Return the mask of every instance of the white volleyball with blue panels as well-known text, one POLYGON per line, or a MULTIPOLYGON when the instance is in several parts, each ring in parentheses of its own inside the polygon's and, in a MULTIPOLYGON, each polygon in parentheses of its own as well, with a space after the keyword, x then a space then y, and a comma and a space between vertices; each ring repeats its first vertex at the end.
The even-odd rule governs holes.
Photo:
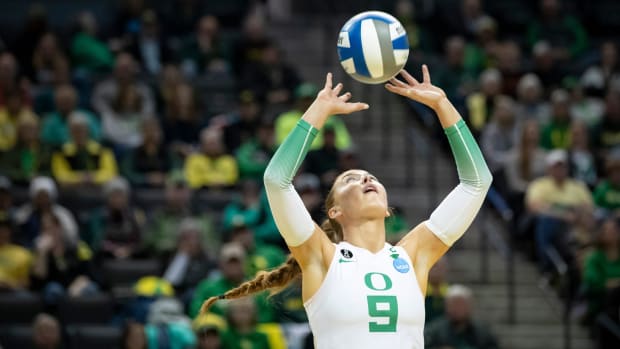
POLYGON ((340 62, 346 72, 355 79, 361 82, 371 84, 377 84, 385 82, 396 75, 403 68, 407 61, 409 53, 409 46, 406 31, 400 22, 394 17, 384 12, 378 11, 368 11, 356 15, 347 21, 340 31, 337 48, 340 62))

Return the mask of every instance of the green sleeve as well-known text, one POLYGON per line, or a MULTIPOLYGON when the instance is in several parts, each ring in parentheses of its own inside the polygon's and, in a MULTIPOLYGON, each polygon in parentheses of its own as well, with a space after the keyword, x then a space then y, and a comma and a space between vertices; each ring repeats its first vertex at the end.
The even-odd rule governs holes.
POLYGON ((466 123, 461 119, 455 124, 445 129, 445 132, 449 142, 456 164, 457 170, 461 183, 470 185, 475 187, 479 187, 486 184, 490 184, 492 177, 481 151, 466 123))
POLYGON ((278 185, 280 188, 284 189, 291 184, 294 176, 298 170, 307 154, 313 141, 319 131, 302 118, 289 134, 277 150, 267 167, 264 174, 265 182, 278 185))

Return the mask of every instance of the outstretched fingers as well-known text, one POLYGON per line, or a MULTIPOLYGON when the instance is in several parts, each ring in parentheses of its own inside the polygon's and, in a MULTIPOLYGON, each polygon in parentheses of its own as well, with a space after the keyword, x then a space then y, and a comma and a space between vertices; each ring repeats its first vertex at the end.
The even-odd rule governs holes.
POLYGON ((332 92, 333 92, 333 95, 338 96, 343 88, 343 84, 342 83, 338 83, 335 88, 334 88, 332 92))
POLYGON ((338 99, 344 102, 347 102, 352 96, 353 95, 349 92, 347 92, 342 95, 338 97, 338 99))
POLYGON ((328 72, 326 76, 326 79, 324 88, 328 90, 331 90, 333 85, 332 78, 332 73, 330 72, 328 72))
POLYGON ((426 83, 431 84, 431 80, 429 70, 427 65, 425 64, 423 64, 422 67, 423 78, 423 82, 426 83))
POLYGON ((364 110, 369 109, 369 105, 366 103, 358 102, 354 102, 356 103, 348 103, 346 104, 347 108, 347 113, 351 113, 364 110))
POLYGON ((403 69, 400 73, 402 77, 406 80, 408 84, 412 86, 412 87, 417 85, 420 84, 416 79, 405 70, 403 69))

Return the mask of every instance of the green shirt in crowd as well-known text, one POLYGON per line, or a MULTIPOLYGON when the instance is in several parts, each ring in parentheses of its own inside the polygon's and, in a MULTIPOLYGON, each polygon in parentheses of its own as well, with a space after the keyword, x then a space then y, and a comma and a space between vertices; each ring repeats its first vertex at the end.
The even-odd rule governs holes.
POLYGON ((255 140, 250 140, 242 144, 236 152, 236 156, 240 177, 241 180, 250 179, 258 181, 262 181, 263 175, 271 157, 274 153, 274 149, 267 149, 255 140))
MULTIPOLYGON (((51 112, 44 117, 41 127, 41 139, 46 143, 53 146, 61 146, 70 140, 67 118, 58 112, 51 112)), ((88 121, 89 135, 92 140, 99 141, 101 138, 101 126, 99 120, 92 113, 82 110, 78 110, 86 116, 88 121)))
POLYGON ((82 32, 75 35, 71 45, 71 55, 75 66, 93 71, 107 71, 111 69, 115 59, 105 43, 99 40, 93 36, 84 32, 82 32))
POLYGON ((598 207, 610 210, 615 210, 620 208, 620 187, 615 187, 607 180, 602 180, 595 188, 593 194, 595 205, 598 207))
POLYGON ((583 277, 583 286, 584 290, 587 295, 589 303, 589 312, 593 315, 597 313, 601 310, 603 305, 605 292, 608 287, 618 287, 620 284, 620 258, 613 260, 609 260, 605 253, 600 250, 595 250, 586 258, 583 277))
POLYGON ((563 123, 552 121, 548 124, 542 128, 540 141, 543 148, 548 150, 553 149, 567 149, 570 144, 570 122, 563 123))

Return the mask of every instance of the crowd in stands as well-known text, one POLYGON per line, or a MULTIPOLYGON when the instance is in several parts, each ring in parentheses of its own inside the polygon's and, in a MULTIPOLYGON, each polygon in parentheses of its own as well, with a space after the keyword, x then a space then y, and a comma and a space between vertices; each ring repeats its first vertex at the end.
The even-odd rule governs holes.
MULTIPOLYGON (((213 1, 166 1, 153 8, 144 0, 124 1, 103 27, 96 12, 81 11, 63 29, 52 26, 43 6, 34 3, 13 38, 0 36, 0 283, 1 324, 26 324, 0 330, 0 346, 9 349, 28 342, 38 348, 96 348, 89 337, 112 348, 281 348, 312 348, 298 283, 273 297, 265 293, 249 299, 218 303, 209 314, 198 315, 201 303, 284 261, 288 253, 274 223, 262 185, 262 174, 271 156, 319 91, 302 77, 269 34, 269 21, 260 2, 235 0, 221 13, 213 1)), ((446 91, 478 138, 495 178, 493 192, 510 207, 516 241, 539 264, 541 272, 553 282, 559 260, 566 264, 571 282, 565 296, 587 305, 585 319, 604 346, 614 339, 596 326, 600 313, 618 323, 620 264, 620 65, 616 38, 599 28, 586 27, 578 10, 591 6, 577 1, 440 1, 433 7, 421 1, 398 0, 384 6, 405 24, 413 52, 410 71, 418 71, 419 62, 429 63, 435 83, 446 91), (503 15, 510 4, 523 11, 503 15)), ((444 260, 431 272, 427 297, 427 348, 497 348, 494 337, 472 320, 472 292, 464 286, 446 284, 444 260)), ((323 196, 338 172, 362 166, 344 121, 333 116, 317 138, 294 184, 315 221, 322 221, 323 196)), ((394 242, 411 227, 398 211, 387 223, 388 240, 394 242)), ((428 121, 430 111, 414 104, 411 112, 428 121)))

